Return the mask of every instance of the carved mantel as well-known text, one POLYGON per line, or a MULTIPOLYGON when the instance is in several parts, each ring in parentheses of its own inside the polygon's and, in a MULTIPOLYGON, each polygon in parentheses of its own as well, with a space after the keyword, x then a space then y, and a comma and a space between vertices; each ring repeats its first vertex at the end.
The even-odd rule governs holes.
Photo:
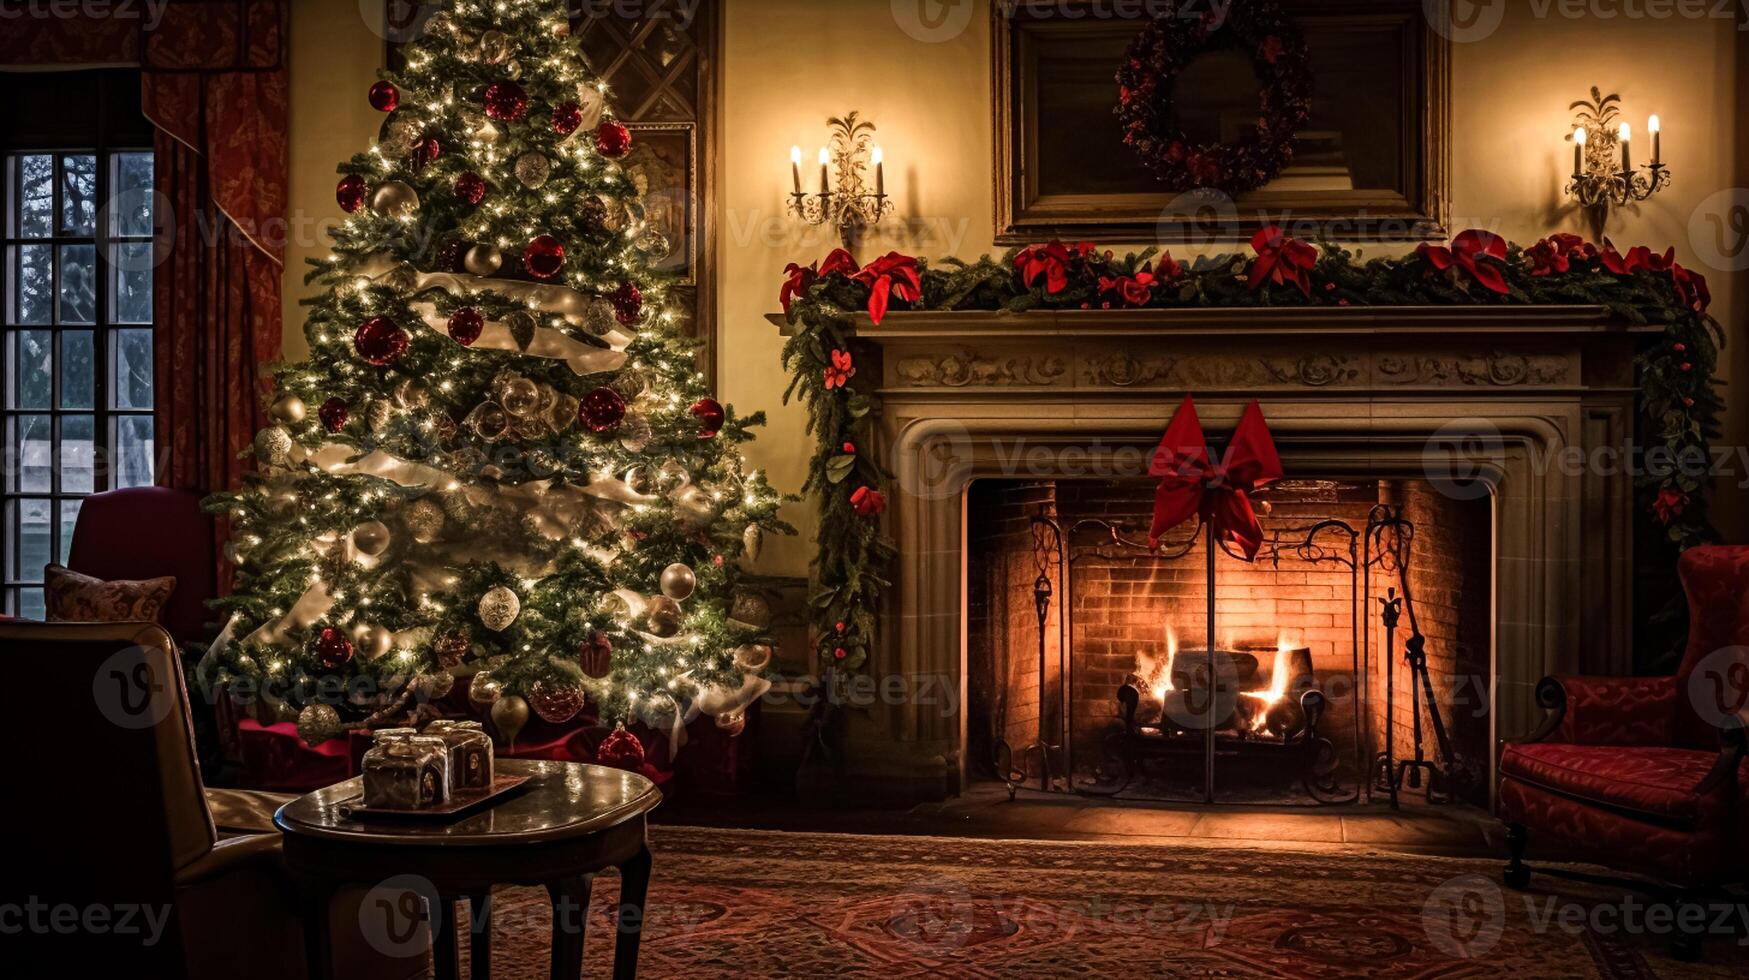
MULTIPOLYGON (((1532 688, 1550 670, 1630 671, 1631 475, 1571 462, 1598 449, 1627 450, 1633 434, 1637 337, 1662 328, 1624 326, 1596 308, 1487 306, 991 312, 890 312, 878 326, 859 316, 857 385, 878 399, 878 448, 895 476, 886 521, 900 554, 871 672, 928 684, 953 683, 965 695, 963 496, 972 479, 1080 474, 1034 472, 1042 459, 1144 459, 1182 395, 1191 393, 1210 432, 1230 428, 1248 399, 1261 399, 1289 472, 1374 478, 1457 477, 1494 500, 1494 731, 1501 738, 1530 729, 1537 717, 1532 688)), ((962 778, 965 714, 907 702, 881 706, 852 720, 848 761, 854 773, 899 795, 927 798, 953 792, 962 778)))

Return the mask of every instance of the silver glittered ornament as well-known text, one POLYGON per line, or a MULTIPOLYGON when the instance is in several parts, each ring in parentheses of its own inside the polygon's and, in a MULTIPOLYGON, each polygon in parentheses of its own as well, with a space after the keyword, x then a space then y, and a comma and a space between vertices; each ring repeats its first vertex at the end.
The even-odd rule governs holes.
POLYGON ((679 631, 683 613, 678 603, 667 595, 650 597, 646 606, 645 615, 652 633, 659 637, 671 637, 679 631))
POLYGON ((520 613, 520 601, 515 592, 505 586, 500 585, 493 587, 483 594, 478 604, 477 611, 481 622, 490 630, 501 631, 509 627, 520 613))
POLYGON ((639 236, 634 244, 637 250, 650 257, 657 258, 667 256, 671 250, 670 243, 666 235, 659 231, 652 229, 639 236))
POLYGON ((629 403, 645 392, 648 388, 648 378, 644 371, 635 367, 629 367, 622 370, 609 384, 611 388, 621 395, 622 399, 629 403))
POLYGON ((412 214, 419 209, 420 201, 418 193, 410 184, 396 180, 389 180, 380 185, 373 191, 370 204, 372 209, 380 214, 392 217, 412 214))
POLYGON ((762 632, 770 628, 772 612, 769 603, 763 596, 750 592, 737 593, 732 601, 728 616, 730 623, 754 632, 762 632))
POLYGON ((296 723, 298 735, 308 745, 314 747, 339 736, 342 731, 342 722, 336 709, 330 705, 321 703, 313 703, 304 707, 297 715, 296 723))
POLYGON ((763 528, 756 524, 750 524, 744 529, 743 536, 744 553, 749 561, 757 561, 761 552, 764 538, 763 528))
POLYGON ((496 245, 481 243, 470 247, 464 256, 463 263, 465 271, 476 276, 492 276, 503 266, 503 253, 496 245))
POLYGON ((529 189, 539 189, 547 183, 551 172, 551 161, 543 154, 537 151, 530 151, 522 154, 515 160, 514 171, 519 182, 529 189))
POLYGON ((695 572, 690 566, 677 562, 666 567, 660 575, 659 586, 664 595, 677 601, 684 601, 692 595, 696 587, 697 581, 695 572))
POLYGON ((386 551, 391 539, 390 530, 383 522, 376 520, 369 520, 355 527, 352 534, 353 543, 361 553, 374 557, 386 551))
POLYGON ((306 418, 307 408, 303 400, 295 394, 289 392, 280 395, 272 404, 270 411, 277 420, 288 423, 300 423, 306 418))
POLYGON ((445 520, 444 512, 438 504, 428 498, 421 498, 408 505, 402 513, 402 520, 413 540, 422 544, 428 544, 437 540, 442 532, 445 520))
POLYGON ((411 152, 424 135, 419 124, 409 117, 402 115, 395 115, 386 120, 379 133, 378 147, 383 156, 394 158, 401 157, 411 152))
POLYGON ((294 442, 290 433, 284 428, 276 425, 261 429, 254 438, 253 447, 256 458, 264 465, 270 467, 283 467, 290 464, 294 442))
POLYGON ((596 337, 605 336, 619 328, 616 310, 612 303, 604 297, 597 297, 589 301, 584 312, 584 329, 596 337))
POLYGON ((628 412, 621 422, 617 433, 620 444, 627 452, 640 453, 647 448, 653 437, 653 431, 648 419, 640 413, 628 412))

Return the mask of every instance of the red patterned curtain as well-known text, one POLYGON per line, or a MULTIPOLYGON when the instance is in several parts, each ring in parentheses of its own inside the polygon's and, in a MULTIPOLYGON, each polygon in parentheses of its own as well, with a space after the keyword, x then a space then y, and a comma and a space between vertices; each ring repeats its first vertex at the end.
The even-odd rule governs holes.
POLYGON ((135 64, 142 68, 142 109, 156 128, 156 189, 160 192, 154 297, 159 484, 204 491, 234 486, 248 465, 236 458, 262 424, 262 396, 270 384, 261 367, 281 353, 280 281, 284 254, 287 158, 288 81, 285 63, 288 0, 170 0, 153 22, 150 4, 131 4, 134 16, 120 16, 120 5, 75 16, 17 17, 0 34, 0 68, 57 70, 135 64))

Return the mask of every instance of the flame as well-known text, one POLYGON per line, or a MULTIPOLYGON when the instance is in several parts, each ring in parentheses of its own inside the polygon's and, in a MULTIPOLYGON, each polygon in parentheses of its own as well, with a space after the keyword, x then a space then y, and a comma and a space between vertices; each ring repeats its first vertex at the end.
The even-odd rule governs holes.
POLYGON ((1276 652, 1270 676, 1270 687, 1266 690, 1243 692, 1244 696, 1260 700, 1264 707, 1255 713, 1252 726, 1254 730, 1262 730, 1266 724, 1268 709, 1285 698, 1290 680, 1292 652, 1301 645, 1298 638, 1291 636, 1285 631, 1278 634, 1276 652))
POLYGON ((1138 654, 1136 673, 1138 677, 1144 678, 1155 699, 1163 701, 1166 693, 1175 689, 1171 677, 1177 650, 1177 642, 1175 631, 1168 624, 1165 629, 1166 655, 1161 659, 1144 652, 1138 654))

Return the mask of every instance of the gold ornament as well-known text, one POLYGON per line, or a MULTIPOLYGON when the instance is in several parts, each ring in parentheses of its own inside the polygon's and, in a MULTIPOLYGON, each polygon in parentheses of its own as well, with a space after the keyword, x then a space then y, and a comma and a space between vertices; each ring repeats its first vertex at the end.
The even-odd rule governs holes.
POLYGON ((755 632, 763 632, 769 628, 771 621, 771 609, 769 603, 763 596, 749 592, 742 592, 734 597, 728 615, 731 624, 755 632))
POLYGON ((273 402, 270 410, 272 415, 280 421, 295 424, 303 421, 306 416, 307 409, 302 399, 295 394, 287 392, 281 395, 273 402))
POLYGON ((358 525, 352 532, 353 543, 361 553, 374 557, 386 550, 391 540, 390 529, 379 520, 371 520, 358 525))
POLYGON ((464 256, 463 263, 465 271, 471 274, 483 277, 492 276, 503 266, 503 253, 496 245, 481 243, 470 247, 464 256))
POLYGON ((443 531, 445 516, 442 508, 435 502, 427 498, 422 498, 409 504, 402 516, 402 520, 413 540, 421 544, 429 544, 437 540, 443 531))
POLYGON ((503 32, 496 30, 488 30, 481 35, 480 42, 480 54, 483 60, 490 64, 500 64, 510 57, 512 49, 511 41, 503 32))
POLYGON ((471 702, 477 706, 492 704, 499 700, 502 694, 501 684, 494 678, 489 670, 482 669, 475 672, 469 684, 468 695, 471 702))
POLYGON ((341 720, 335 708, 330 705, 321 703, 312 703, 303 708, 297 715, 296 723, 298 735, 308 745, 314 747, 339 736, 343 729, 341 720))
POLYGON ((734 653, 734 666, 744 672, 751 673, 760 671, 770 664, 773 654, 772 648, 765 644, 756 643, 739 646, 734 653))
POLYGON ((473 139, 486 143, 494 143, 500 138, 501 133, 485 113, 477 108, 462 109, 458 114, 469 134, 473 139))
POLYGON ((352 629, 355 653, 366 660, 373 660, 387 654, 393 646, 393 632, 379 625, 359 624, 352 629))
POLYGON ((738 736, 744 731, 746 723, 745 709, 739 709, 717 715, 714 720, 715 725, 730 737, 738 736))
POLYGON ((684 601, 692 595, 697 585, 696 575, 692 568, 683 563, 676 562, 666 567, 661 574, 659 583, 662 593, 667 597, 677 601, 684 601))
POLYGON ((517 80, 521 78, 522 74, 522 67, 519 61, 515 60, 511 60, 504 63, 502 71, 505 76, 512 80, 517 80))
POLYGON ((516 593, 507 587, 499 585, 488 590, 479 600, 477 611, 482 622, 489 630, 502 631, 511 625, 520 613, 520 601, 516 593))
POLYGON ((529 189, 538 189, 545 185, 550 177, 551 161, 543 154, 537 151, 527 151, 515 160, 514 171, 519 182, 529 189))
POLYGON ((393 401, 402 409, 415 410, 421 409, 429 405, 430 397, 428 390, 420 383, 412 379, 407 379, 400 382, 393 391, 393 401))
POLYGON ((275 468, 288 466, 291 461, 294 442, 292 436, 285 428, 278 426, 270 426, 257 433, 253 443, 255 456, 265 466, 275 468))
POLYGON ((409 184, 396 180, 390 180, 377 187, 371 198, 371 209, 380 214, 392 217, 411 214, 419 209, 420 201, 417 191, 409 184))
POLYGON ((679 630, 682 618, 682 611, 677 601, 665 595, 650 598, 646 607, 646 617, 650 626, 650 631, 657 636, 666 638, 675 635, 679 630))
POLYGON ((695 485, 688 485, 676 490, 672 498, 677 512, 683 520, 693 524, 703 524, 708 522, 714 514, 714 502, 705 490, 695 485))
POLYGON ((761 552, 764 538, 763 528, 756 524, 750 524, 744 529, 743 536, 744 553, 749 561, 757 561, 761 552))
POLYGON ((555 392, 552 404, 546 408, 544 416, 548 425, 554 433, 564 433, 577 423, 580 399, 565 393, 555 392))
POLYGON ((506 742, 512 744, 529 719, 530 710, 526 701, 520 696, 510 695, 499 698, 491 707, 490 716, 495 727, 506 742))
POLYGON ((393 115, 386 120, 379 133, 379 149, 386 157, 400 157, 410 153, 423 135, 420 125, 412 119, 403 115, 393 115))
POLYGON ((525 377, 511 375, 502 377, 497 387, 498 400, 505 412, 518 418, 527 418, 532 416, 540 409, 541 399, 541 391, 537 384, 525 377))

